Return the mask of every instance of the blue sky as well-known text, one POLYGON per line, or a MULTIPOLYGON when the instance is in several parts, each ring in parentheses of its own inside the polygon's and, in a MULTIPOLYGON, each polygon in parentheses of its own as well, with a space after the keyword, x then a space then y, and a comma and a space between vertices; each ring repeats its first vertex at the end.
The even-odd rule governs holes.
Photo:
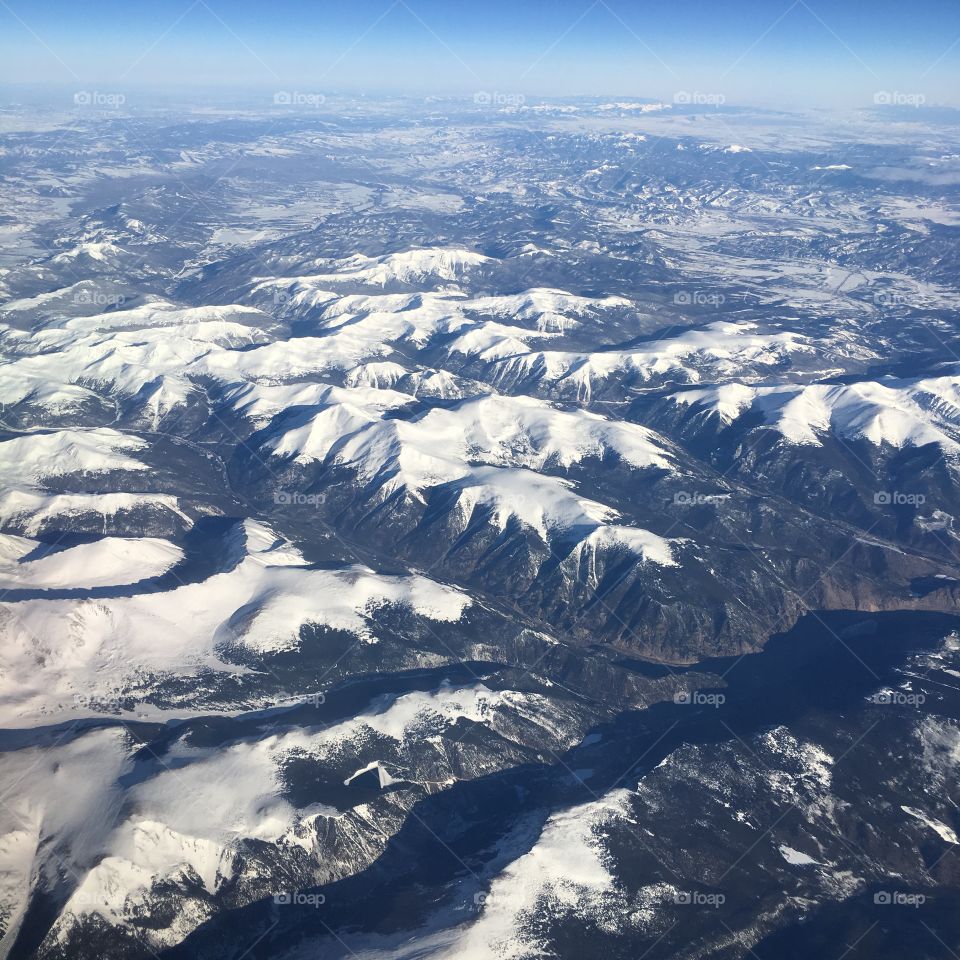
POLYGON ((217 85, 325 91, 401 92, 416 95, 468 95, 481 89, 537 95, 604 94, 668 99, 681 90, 723 94, 728 103, 846 105, 869 103, 878 90, 922 95, 927 102, 960 106, 960 4, 954 0, 922 0, 912 7, 892 0, 714 0, 641 3, 618 0, 484 0, 476 3, 433 0, 342 0, 338 2, 223 0, 0 0, 0 82, 46 83, 130 89, 143 85, 217 85))

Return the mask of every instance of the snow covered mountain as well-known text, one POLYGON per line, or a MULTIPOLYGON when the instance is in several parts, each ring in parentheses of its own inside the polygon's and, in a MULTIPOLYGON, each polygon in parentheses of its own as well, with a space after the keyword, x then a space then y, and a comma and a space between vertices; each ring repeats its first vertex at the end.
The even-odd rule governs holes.
POLYGON ((644 102, 581 100, 482 114, 471 104, 334 101, 310 117, 248 109, 183 115, 164 105, 131 123, 50 115, 0 135, 0 235, 24 241, 3 247, 0 275, 0 956, 18 960, 296 958, 787 958, 816 955, 946 958, 959 939, 960 527, 957 127, 920 112, 912 124, 724 110, 723 116, 644 102))

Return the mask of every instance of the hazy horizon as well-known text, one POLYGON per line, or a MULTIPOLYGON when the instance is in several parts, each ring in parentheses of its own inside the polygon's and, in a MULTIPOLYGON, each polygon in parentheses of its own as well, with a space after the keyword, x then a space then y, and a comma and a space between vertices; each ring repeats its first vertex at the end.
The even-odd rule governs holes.
POLYGON ((59 2, 34 5, 0 4, 0 83, 104 87, 117 91, 170 85, 212 88, 267 88, 445 97, 495 90, 514 97, 623 96, 671 102, 682 92, 744 105, 846 107, 872 103, 880 93, 923 105, 959 106, 960 7, 930 0, 908 12, 893 4, 838 3, 828 7, 800 0, 775 4, 761 2, 709 4, 698 0, 640 10, 627 4, 596 0, 528 3, 520 7, 497 0, 475 7, 450 7, 435 0, 360 0, 348 8, 332 5, 315 7, 293 0, 264 5, 207 0, 161 1, 144 10, 109 1, 91 9, 59 2))

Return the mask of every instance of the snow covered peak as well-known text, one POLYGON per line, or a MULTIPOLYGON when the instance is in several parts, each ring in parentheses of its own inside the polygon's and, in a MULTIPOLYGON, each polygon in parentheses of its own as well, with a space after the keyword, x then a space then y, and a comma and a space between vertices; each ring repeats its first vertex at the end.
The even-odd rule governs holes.
POLYGON ((147 450, 148 445, 143 439, 105 427, 86 430, 61 430, 18 437, 0 442, 0 476, 7 487, 38 486, 45 478, 62 476, 75 473, 102 474, 114 471, 146 471, 148 465, 126 454, 147 450))
POLYGON ((327 270, 312 275, 310 280, 335 284, 346 283, 360 283, 372 286, 386 287, 392 283, 411 284, 432 280, 454 281, 471 269, 492 262, 490 258, 476 252, 461 248, 421 248, 394 253, 378 257, 358 255, 342 260, 327 262, 327 270))
POLYGON ((904 447, 937 444, 952 454, 960 453, 960 432, 955 414, 960 408, 960 376, 916 380, 861 381, 849 384, 811 384, 803 386, 751 386, 737 384, 673 394, 675 403, 706 413, 715 413, 726 423, 736 422, 748 410, 760 413, 764 421, 782 434, 790 443, 819 445, 830 432, 844 440, 863 439, 876 446, 904 447))

